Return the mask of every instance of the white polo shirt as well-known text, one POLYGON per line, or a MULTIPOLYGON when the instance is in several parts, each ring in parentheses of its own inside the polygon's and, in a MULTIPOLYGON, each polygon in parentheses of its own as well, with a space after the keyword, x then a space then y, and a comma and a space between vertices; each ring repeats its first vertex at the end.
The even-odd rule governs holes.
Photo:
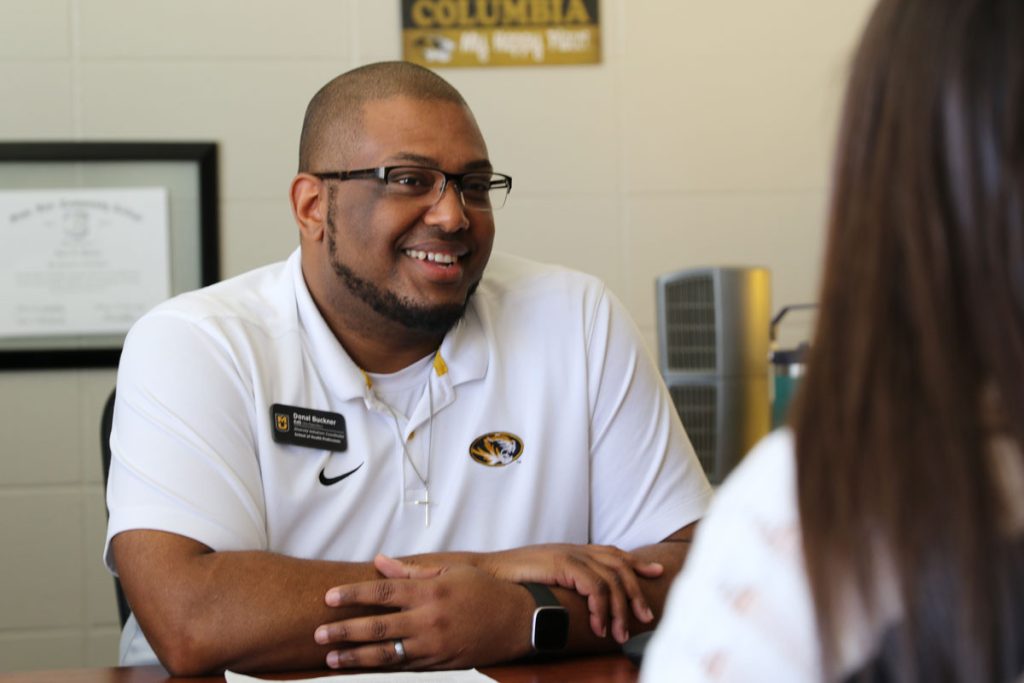
POLYGON ((128 529, 157 529, 190 537, 218 551, 263 550, 296 557, 343 561, 370 561, 377 552, 399 556, 445 550, 489 551, 549 542, 609 544, 628 549, 656 542, 702 516, 711 491, 660 378, 623 306, 594 277, 495 253, 463 319, 446 335, 429 375, 430 384, 408 417, 395 418, 373 395, 365 378, 322 319, 303 280, 298 249, 288 260, 167 301, 143 317, 129 332, 119 366, 108 493, 109 521, 104 559, 113 571, 109 539, 128 529), (280 413, 295 414, 280 405, 344 424, 344 446, 313 447, 275 441, 280 413), (429 482, 430 525, 425 528, 424 488, 408 458, 429 482))

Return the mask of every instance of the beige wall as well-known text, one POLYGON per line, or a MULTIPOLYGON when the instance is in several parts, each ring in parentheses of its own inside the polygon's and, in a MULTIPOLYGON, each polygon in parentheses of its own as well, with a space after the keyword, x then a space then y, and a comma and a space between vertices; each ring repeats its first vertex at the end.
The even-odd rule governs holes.
MULTIPOLYGON (((603 0, 603 64, 583 67, 444 70, 475 109, 497 168, 516 177, 511 205, 499 215, 497 247, 601 275, 627 305, 654 349, 653 278, 660 273, 701 265, 760 264, 773 270, 775 306, 814 298, 834 122, 849 49, 865 17, 869 0, 603 0)), ((320 84, 338 72, 366 62, 399 57, 398 0, 382 0, 0 0, 0 140, 217 140, 221 155, 222 272, 226 277, 285 256, 297 242, 286 199, 304 103, 320 84)), ((0 549, 0 671, 113 663, 116 659, 116 615, 112 586, 100 563, 104 516, 99 469, 98 422, 102 403, 114 381, 114 370, 0 373, 0 549)))

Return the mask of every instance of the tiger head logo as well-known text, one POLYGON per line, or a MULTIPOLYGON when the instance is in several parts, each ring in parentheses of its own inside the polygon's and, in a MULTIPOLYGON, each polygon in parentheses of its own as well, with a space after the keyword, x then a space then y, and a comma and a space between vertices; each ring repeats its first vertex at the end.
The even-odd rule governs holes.
POLYGON ((522 455, 524 448, 523 441, 517 436, 508 432, 492 432, 483 435, 474 440, 469 448, 469 454, 478 463, 491 467, 502 467, 513 463, 522 455))
POLYGON ((289 415, 280 413, 275 413, 276 423, 276 427, 278 431, 285 432, 289 431, 289 415))

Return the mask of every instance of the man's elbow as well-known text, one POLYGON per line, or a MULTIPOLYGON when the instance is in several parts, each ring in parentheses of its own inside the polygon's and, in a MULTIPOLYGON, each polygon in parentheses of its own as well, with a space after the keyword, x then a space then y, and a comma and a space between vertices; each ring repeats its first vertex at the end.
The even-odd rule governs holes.
POLYGON ((211 644, 196 634, 187 624, 184 628, 176 629, 162 637, 156 635, 148 636, 150 643, 160 662, 172 676, 192 676, 215 675, 224 671, 224 665, 216 656, 216 650, 210 646, 211 644))

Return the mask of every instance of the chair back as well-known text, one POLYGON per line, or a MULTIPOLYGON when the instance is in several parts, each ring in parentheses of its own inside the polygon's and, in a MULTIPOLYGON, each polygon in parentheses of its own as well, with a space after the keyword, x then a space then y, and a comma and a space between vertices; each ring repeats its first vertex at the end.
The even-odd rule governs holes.
MULTIPOLYGON (((110 436, 112 428, 116 389, 110 394, 104 406, 101 418, 100 433, 103 470, 104 491, 106 490, 111 460, 110 436)), ((130 609, 119 579, 115 575, 114 580, 120 623, 123 628, 130 614, 130 609)), ((109 517, 109 508, 107 512, 109 517)))

